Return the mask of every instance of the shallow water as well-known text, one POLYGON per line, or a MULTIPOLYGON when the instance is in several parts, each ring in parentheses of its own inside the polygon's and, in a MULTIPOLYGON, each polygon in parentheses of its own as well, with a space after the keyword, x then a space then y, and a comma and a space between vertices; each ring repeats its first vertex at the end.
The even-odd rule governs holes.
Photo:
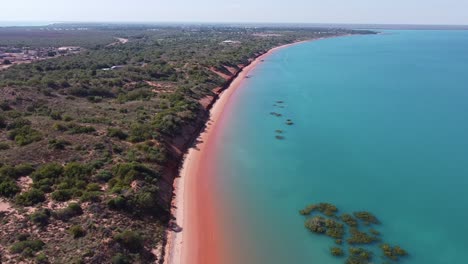
MULTIPOLYGON (((303 226, 304 218, 297 212, 308 204, 318 202, 332 202, 345 212, 367 210, 377 215, 383 224, 379 227, 385 241, 400 245, 412 255, 400 263, 463 263, 468 247, 468 195, 466 191, 468 184, 468 31, 388 31, 380 35, 347 37, 323 40, 290 47, 273 54, 262 63, 236 92, 221 121, 222 129, 216 139, 217 155, 212 159, 217 168, 216 180, 222 187, 216 191, 225 205, 220 212, 226 232, 226 240, 238 255, 234 263, 332 263, 344 263, 344 259, 333 258, 329 252, 334 240, 309 233, 303 226), (285 140, 274 139, 276 129, 284 130, 285 140), (272 106, 278 100, 284 101, 284 109, 272 106), (282 118, 269 115, 271 111, 282 113, 282 118), (289 118, 295 123, 288 127, 284 121, 289 118)), ((378 254, 373 263, 383 263, 378 254)))

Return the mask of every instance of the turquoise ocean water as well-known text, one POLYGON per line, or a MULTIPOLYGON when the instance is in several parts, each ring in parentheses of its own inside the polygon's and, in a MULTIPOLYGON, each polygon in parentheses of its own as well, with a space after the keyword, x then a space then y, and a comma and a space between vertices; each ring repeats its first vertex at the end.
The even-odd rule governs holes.
MULTIPOLYGON (((377 215, 383 223, 379 228, 385 241, 398 244, 409 251, 412 256, 399 263, 431 264, 436 263, 466 263, 468 245, 468 31, 386 31, 380 35, 347 37, 323 40, 294 46, 277 52, 255 69, 252 75, 235 94, 235 99, 230 102, 222 120, 222 129, 217 139, 217 155, 212 159, 217 165, 216 181, 220 184, 220 198, 229 210, 223 217, 223 225, 229 245, 239 250, 237 263, 282 263, 299 264, 303 263, 330 264, 344 263, 344 259, 336 259, 330 255, 329 248, 334 244, 332 240, 309 233, 303 226, 304 219, 297 211, 312 202, 332 202, 345 212, 367 210, 377 215), (275 140, 275 129, 284 129, 285 140, 275 140), (284 101, 285 109, 272 106, 276 100, 284 101), (270 116, 271 111, 283 113, 283 117, 270 116), (284 125, 287 118, 293 119, 294 126, 284 125)), ((383 263, 378 254, 372 263, 383 263)))

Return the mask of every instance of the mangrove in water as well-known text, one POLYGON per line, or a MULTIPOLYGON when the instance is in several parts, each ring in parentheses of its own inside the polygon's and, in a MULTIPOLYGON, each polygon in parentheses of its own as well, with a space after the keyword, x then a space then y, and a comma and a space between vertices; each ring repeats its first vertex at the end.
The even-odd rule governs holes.
POLYGON ((365 211, 360 211, 351 213, 345 213, 339 214, 338 208, 334 205, 330 203, 318 203, 310 204, 298 212, 306 218, 304 224, 309 231, 315 234, 326 236, 334 240, 335 244, 330 250, 330 254, 336 257, 347 256, 343 263, 350 264, 358 264, 373 263, 374 256, 377 256, 388 261, 384 263, 395 263, 408 256, 408 252, 399 246, 392 246, 383 240, 381 232, 375 228, 381 223, 376 216, 369 212, 365 211), (375 245, 379 245, 380 251, 375 245), (348 248, 347 254, 344 248, 348 248))

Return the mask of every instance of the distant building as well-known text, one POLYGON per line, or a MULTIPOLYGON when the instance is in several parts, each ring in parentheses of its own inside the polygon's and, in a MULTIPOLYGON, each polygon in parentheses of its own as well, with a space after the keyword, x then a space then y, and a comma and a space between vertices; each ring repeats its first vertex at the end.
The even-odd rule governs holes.
POLYGON ((65 47, 59 47, 58 50, 60 52, 77 52, 81 50, 81 48, 79 47, 71 46, 67 46, 65 47))
POLYGON ((124 68, 124 66, 122 65, 116 65, 118 66, 113 66, 112 65, 111 70, 116 70, 124 68))
POLYGON ((221 43, 228 44, 241 44, 241 42, 239 41, 230 40, 226 40, 221 43))

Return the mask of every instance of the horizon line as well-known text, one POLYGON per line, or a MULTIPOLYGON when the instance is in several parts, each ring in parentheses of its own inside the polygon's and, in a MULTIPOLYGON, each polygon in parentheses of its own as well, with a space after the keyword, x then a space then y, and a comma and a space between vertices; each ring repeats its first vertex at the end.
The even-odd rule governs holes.
POLYGON ((206 21, 132 21, 111 21, 101 20, 103 21, 96 20, 84 21, 86 20, 76 21, 71 20, 69 21, 65 20, 61 21, 33 20, 0 20, 0 22, 11 23, 47 23, 47 25, 76 23, 79 24, 141 24, 145 25, 158 24, 227 24, 225 25, 233 24, 237 24, 241 25, 246 24, 260 24, 267 25, 271 24, 275 25, 351 25, 349 26, 358 25, 381 26, 443 26, 464 27, 468 27, 468 24, 457 24, 419 23, 378 23, 362 22, 358 23, 354 22, 308 22, 238 22, 234 21, 230 22, 222 21, 224 22, 206 21))

